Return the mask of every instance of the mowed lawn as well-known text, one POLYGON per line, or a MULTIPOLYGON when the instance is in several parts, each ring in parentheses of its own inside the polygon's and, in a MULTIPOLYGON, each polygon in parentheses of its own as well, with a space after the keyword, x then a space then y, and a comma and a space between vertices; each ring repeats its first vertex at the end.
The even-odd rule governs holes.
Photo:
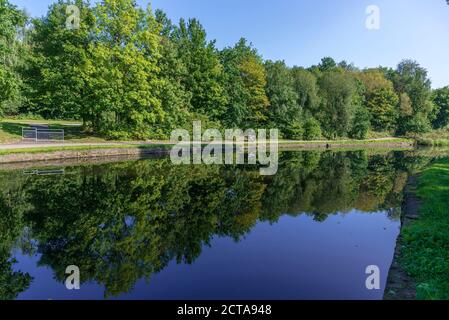
POLYGON ((64 129, 66 141, 75 142, 105 142, 106 140, 93 134, 84 131, 80 122, 59 120, 26 120, 4 119, 0 119, 0 143, 4 144, 21 142, 22 138, 22 129, 23 127, 27 128, 33 125, 43 125, 48 126, 49 129, 64 129))

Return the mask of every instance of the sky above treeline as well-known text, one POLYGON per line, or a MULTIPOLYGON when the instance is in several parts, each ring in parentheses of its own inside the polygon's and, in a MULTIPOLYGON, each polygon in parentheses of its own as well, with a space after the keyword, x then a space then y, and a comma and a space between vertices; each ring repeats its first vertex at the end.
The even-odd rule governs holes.
MULTIPOLYGON (((275 0, 137 0, 138 4, 145 7, 151 2, 153 9, 163 9, 172 20, 177 22, 181 17, 187 18, 194 17, 199 19, 207 31, 209 39, 217 39, 217 48, 231 46, 243 36, 251 42, 265 59, 284 60, 290 66, 296 65, 307 67, 318 63, 323 56, 333 57, 337 61, 346 60, 361 68, 382 66, 395 67, 401 59, 415 59, 428 70, 434 89, 449 85, 449 4, 444 0, 275 0), (371 5, 376 5, 380 11, 380 27, 377 31, 366 28, 367 9, 371 5)), ((31 17, 45 16, 48 6, 56 0, 8 0, 20 8, 24 8, 31 17)))

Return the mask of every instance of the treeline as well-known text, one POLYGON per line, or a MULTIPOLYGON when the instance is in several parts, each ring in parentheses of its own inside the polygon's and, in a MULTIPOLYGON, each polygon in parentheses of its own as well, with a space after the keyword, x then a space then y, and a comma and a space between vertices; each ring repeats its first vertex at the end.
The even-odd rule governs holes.
POLYGON ((416 135, 433 129, 447 126, 449 119, 449 87, 433 91, 426 70, 415 61, 404 60, 394 69, 381 67, 361 70, 344 61, 338 63, 331 58, 323 58, 320 63, 309 68, 289 67, 282 61, 264 61, 256 49, 243 38, 234 46, 219 50, 214 41, 207 41, 206 32, 197 19, 181 20, 175 25, 163 11, 139 8, 133 0, 104 0, 94 5, 82 0, 61 0, 50 6, 46 17, 29 20, 6 0, 0 0, 0 88, 1 114, 6 115, 36 115, 52 119, 81 119, 86 128, 112 138, 168 138, 174 128, 190 128, 193 120, 202 120, 205 127, 224 128, 279 128, 284 138, 312 140, 310 139, 347 137, 363 139, 371 132, 380 132, 392 135, 416 135), (80 28, 67 28, 67 21, 72 22, 66 8, 71 4, 77 5, 80 12, 80 28))

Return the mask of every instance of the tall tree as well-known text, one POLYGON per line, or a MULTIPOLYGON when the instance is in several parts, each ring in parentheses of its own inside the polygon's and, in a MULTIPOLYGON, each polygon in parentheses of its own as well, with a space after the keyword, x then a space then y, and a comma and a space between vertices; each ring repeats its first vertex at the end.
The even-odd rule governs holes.
POLYGON ((366 69, 362 71, 355 74, 356 78, 360 80, 363 84, 368 94, 372 93, 380 89, 389 89, 394 90, 393 84, 385 75, 385 73, 380 69, 366 69))
POLYGON ((161 87, 160 94, 160 98, 165 115, 164 120, 159 123, 155 124, 164 134, 169 139, 171 131, 177 128, 188 128, 192 126, 191 101, 192 95, 188 89, 182 84, 188 73, 185 63, 180 58, 179 47, 172 38, 175 27, 165 13, 160 10, 156 10, 155 15, 156 19, 160 26, 160 34, 161 38, 160 49, 160 58, 158 62, 158 66, 160 70, 161 87))
POLYGON ((293 85, 294 89, 298 96, 297 104, 302 110, 310 112, 311 114, 315 114, 319 105, 318 89, 316 77, 311 72, 300 67, 295 67, 291 70, 293 81, 293 85))
POLYGON ((346 136, 351 128, 354 112, 353 99, 356 92, 355 82, 352 76, 345 73, 335 72, 326 72, 319 81, 320 93, 322 99, 321 106, 318 118, 321 122, 324 133, 328 138, 333 138, 346 136))
POLYGON ((399 118, 398 127, 398 133, 401 134, 412 133, 412 134, 425 132, 430 129, 430 122, 429 115, 432 114, 434 106, 431 100, 431 82, 428 77, 427 70, 420 66, 416 61, 408 60, 404 60, 399 63, 395 72, 390 72, 389 76, 393 83, 396 91, 401 95, 406 94, 410 100, 411 106, 413 111, 411 115, 405 115, 399 118))
POLYGON ((160 71, 158 64, 160 56, 160 28, 149 6, 146 10, 139 8, 133 0, 103 0, 94 7, 94 13, 96 21, 94 32, 94 40, 89 46, 90 61, 86 71, 88 79, 87 83, 90 99, 89 108, 94 115, 93 122, 95 128, 112 137, 145 139, 151 137, 164 137, 164 132, 156 125, 164 120, 165 115, 160 98, 161 80, 158 75, 160 71))
POLYGON ((49 8, 48 14, 44 18, 32 20, 34 27, 31 32, 30 39, 32 51, 25 71, 27 103, 23 108, 25 112, 39 114, 47 118, 81 118, 86 121, 89 115, 87 105, 90 98, 86 97, 86 80, 84 74, 85 67, 89 59, 88 48, 93 25, 93 16, 88 2, 81 0, 60 0, 49 8), (66 27, 67 15, 67 6, 74 4, 79 8, 81 21, 79 27, 71 29, 66 27))
POLYGON ((268 110, 268 122, 271 127, 279 129, 284 137, 298 139, 302 138, 301 115, 301 111, 297 104, 298 96, 294 89, 294 83, 292 75, 290 71, 283 61, 267 61, 265 65, 267 72, 267 85, 266 90, 270 103, 268 110))
POLYGON ((446 127, 449 123, 449 86, 442 88, 438 89, 433 92, 433 101, 436 106, 436 113, 434 121, 433 119, 433 124, 434 128, 441 128, 446 127))
POLYGON ((16 111, 21 97, 20 89, 21 85, 21 80, 17 69, 20 64, 21 51, 21 43, 18 38, 20 29, 22 31, 26 21, 26 17, 24 13, 18 10, 16 6, 12 5, 6 0, 0 0, 0 115, 5 112, 12 113, 16 111))
POLYGON ((392 89, 382 88, 378 89, 367 95, 366 100, 366 105, 371 114, 371 123, 374 129, 375 130, 380 132, 385 131, 389 131, 394 130, 398 116, 397 107, 399 100, 395 92, 392 89))
POLYGON ((319 70, 322 72, 331 71, 337 68, 337 64, 333 58, 329 57, 325 57, 323 58, 322 58, 320 63, 318 66, 319 70))
POLYGON ((245 120, 245 125, 246 127, 259 124, 265 120, 266 110, 269 104, 269 101, 265 91, 266 83, 266 71, 259 56, 255 53, 249 54, 243 59, 239 65, 239 69, 243 84, 247 92, 248 96, 247 102, 248 114, 245 120))
POLYGON ((219 56, 214 44, 216 43, 207 41, 206 32, 197 19, 191 19, 187 22, 181 18, 179 25, 175 30, 172 38, 179 47, 179 52, 180 57, 187 69, 187 74, 181 83, 189 90, 192 95, 191 102, 192 111, 206 116, 213 120, 220 120, 226 112, 227 97, 226 97, 223 86, 223 68, 219 60, 219 56))
POLYGON ((257 126, 266 119, 266 112, 269 102, 265 92, 266 80, 266 72, 261 58, 255 49, 248 45, 245 39, 241 39, 234 47, 224 49, 221 53, 221 60, 224 68, 225 86, 228 98, 228 102, 227 111, 225 115, 225 122, 228 126, 245 128, 257 126))
POLYGON ((372 128, 376 131, 392 131, 395 127, 398 114, 397 108, 399 99, 394 90, 393 83, 385 77, 384 71, 377 69, 368 69, 354 75, 364 84, 364 103, 370 114, 372 128))

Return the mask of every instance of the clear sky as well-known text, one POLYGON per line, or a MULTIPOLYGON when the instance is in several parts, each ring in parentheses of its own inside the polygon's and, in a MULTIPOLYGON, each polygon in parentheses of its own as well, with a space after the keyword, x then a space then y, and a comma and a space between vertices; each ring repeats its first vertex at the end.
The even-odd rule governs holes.
MULTIPOLYGON (((322 57, 331 56, 337 61, 346 60, 360 67, 369 67, 384 66, 395 67, 400 60, 407 58, 416 60, 428 70, 435 88, 449 85, 449 6, 445 0, 151 0, 152 7, 163 9, 173 21, 178 21, 180 17, 197 17, 207 30, 209 39, 216 39, 218 48, 232 45, 241 37, 247 38, 265 59, 285 60, 288 65, 310 66, 319 62, 322 57), (368 5, 377 5, 380 10, 380 30, 369 30, 364 26, 367 18, 366 9, 368 5)), ((45 14, 48 6, 54 0, 8 0, 24 9, 32 16, 41 16, 45 14)), ((140 5, 146 6, 150 0, 136 0, 140 5)))

